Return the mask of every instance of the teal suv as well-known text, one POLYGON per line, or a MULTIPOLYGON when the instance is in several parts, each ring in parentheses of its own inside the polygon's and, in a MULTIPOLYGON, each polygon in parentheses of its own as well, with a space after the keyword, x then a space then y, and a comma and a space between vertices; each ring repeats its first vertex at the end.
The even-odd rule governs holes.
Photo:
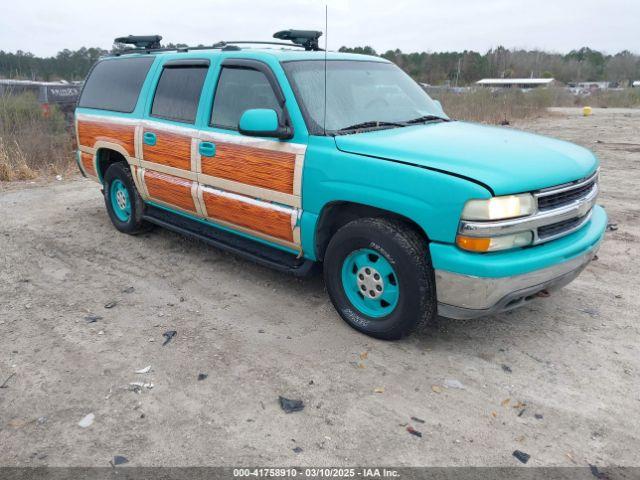
POLYGON ((402 69, 379 57, 319 51, 318 32, 286 31, 275 34, 282 42, 248 46, 246 42, 223 42, 206 48, 161 49, 158 37, 126 37, 136 47, 98 61, 87 78, 75 116, 81 171, 101 186, 111 220, 119 231, 137 234, 152 223, 186 234, 272 267, 301 275, 322 264, 327 291, 339 315, 352 327, 374 337, 396 340, 437 316, 464 319, 492 315, 521 306, 573 280, 592 259, 601 243, 607 221, 605 211, 597 205, 599 165, 592 152, 575 144, 518 131, 452 120, 402 69))

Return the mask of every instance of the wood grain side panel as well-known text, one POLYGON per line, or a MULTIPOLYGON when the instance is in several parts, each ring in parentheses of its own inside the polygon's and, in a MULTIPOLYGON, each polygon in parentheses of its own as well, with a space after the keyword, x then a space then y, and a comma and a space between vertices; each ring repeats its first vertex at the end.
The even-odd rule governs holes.
POLYGON ((202 194, 208 217, 224 221, 284 240, 293 242, 293 233, 291 223, 291 213, 265 205, 264 206, 251 202, 246 202, 236 198, 232 198, 214 190, 204 187, 202 194))
POLYGON ((276 151, 228 143, 216 142, 216 153, 214 157, 201 157, 201 173, 250 185, 278 191, 289 194, 293 194, 294 171, 296 155, 292 153, 276 151))
POLYGON ((191 137, 166 131, 146 128, 144 132, 153 132, 156 136, 157 141, 154 146, 143 144, 143 160, 161 164, 180 169, 187 170, 191 170, 191 137))
POLYGON ((149 170, 145 170, 144 175, 144 180, 148 194, 152 199, 156 199, 168 204, 176 206, 181 209, 196 212, 196 208, 194 202, 191 191, 193 181, 149 170))
POLYGON ((99 141, 111 142, 121 146, 125 149, 129 156, 135 156, 135 151, 134 141, 135 135, 135 125, 126 125, 115 123, 110 123, 107 121, 95 121, 79 120, 77 129, 80 145, 92 147, 99 141))
POLYGON ((83 167, 86 173, 95 176, 97 176, 93 160, 93 155, 85 152, 81 152, 80 155, 81 155, 80 159, 83 167))

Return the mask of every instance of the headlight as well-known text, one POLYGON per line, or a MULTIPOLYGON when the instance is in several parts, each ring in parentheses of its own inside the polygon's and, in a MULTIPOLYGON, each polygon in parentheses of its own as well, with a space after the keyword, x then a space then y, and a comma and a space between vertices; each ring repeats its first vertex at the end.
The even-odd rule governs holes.
POLYGON ((530 194, 520 194, 518 195, 513 195, 493 197, 489 199, 477 200, 471 200, 466 203, 463 210, 461 218, 464 220, 499 220, 512 218, 529 215, 535 212, 535 202, 534 197, 530 194))
POLYGON ((527 246, 531 244, 533 237, 532 232, 528 231, 513 234, 493 237, 475 237, 460 235, 456 236, 456 244, 462 249, 475 252, 489 252, 527 246))

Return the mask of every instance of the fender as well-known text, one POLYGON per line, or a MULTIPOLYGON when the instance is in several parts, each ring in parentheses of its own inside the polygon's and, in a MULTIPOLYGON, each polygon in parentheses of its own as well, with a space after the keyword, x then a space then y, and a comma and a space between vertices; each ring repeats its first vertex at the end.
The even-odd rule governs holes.
POLYGON ((303 182, 303 211, 301 221, 303 250, 308 258, 316 260, 315 249, 318 221, 323 210, 329 205, 338 201, 360 204, 388 211, 409 219, 416 223, 432 242, 454 243, 460 215, 465 202, 471 198, 490 198, 492 193, 486 188, 469 180, 441 172, 383 159, 344 152, 337 149, 334 139, 329 137, 311 137, 305 159, 303 182))

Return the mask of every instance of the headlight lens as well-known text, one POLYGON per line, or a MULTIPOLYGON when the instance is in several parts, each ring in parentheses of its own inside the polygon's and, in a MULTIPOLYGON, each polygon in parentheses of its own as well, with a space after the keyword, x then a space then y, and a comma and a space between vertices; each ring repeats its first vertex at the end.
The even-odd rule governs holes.
POLYGON ((474 237, 458 235, 456 239, 456 244, 462 249, 475 252, 487 252, 510 249, 530 245, 533 239, 533 233, 528 231, 514 234, 492 237, 474 237))
POLYGON ((534 197, 530 194, 520 194, 518 195, 513 195, 493 197, 489 199, 477 200, 471 200, 466 203, 461 216, 462 220, 499 220, 512 218, 529 215, 533 213, 535 209, 535 204, 534 197))

